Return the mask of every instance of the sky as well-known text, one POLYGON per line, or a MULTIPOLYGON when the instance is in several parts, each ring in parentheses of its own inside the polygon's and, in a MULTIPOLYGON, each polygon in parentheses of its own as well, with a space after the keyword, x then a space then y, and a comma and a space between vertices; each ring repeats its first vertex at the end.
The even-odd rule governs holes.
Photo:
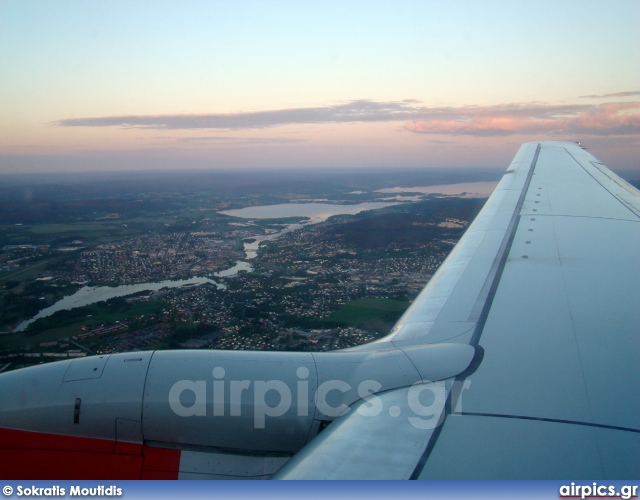
POLYGON ((635 0, 527 1, 296 0, 246 1, 164 0, 0 0, 0 173, 164 169, 356 168, 507 167, 522 142, 541 140, 578 140, 613 170, 640 169, 640 2, 635 0))

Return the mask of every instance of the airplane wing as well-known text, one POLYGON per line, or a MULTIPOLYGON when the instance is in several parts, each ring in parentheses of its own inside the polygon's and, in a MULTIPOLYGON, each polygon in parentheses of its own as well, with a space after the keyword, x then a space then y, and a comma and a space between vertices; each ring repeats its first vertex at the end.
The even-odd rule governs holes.
POLYGON ((572 143, 542 142, 523 145, 488 202, 438 272, 386 338, 363 348, 389 343, 402 349, 417 345, 460 343, 475 346, 478 355, 467 372, 422 391, 432 399, 411 409, 411 389, 404 388, 380 395, 380 415, 374 419, 353 411, 331 424, 277 473, 278 478, 444 479, 637 478, 640 472, 640 259, 640 193, 579 146, 572 143), (424 410, 424 418, 413 410, 424 410))
POLYGON ((640 362, 640 258, 640 194, 575 143, 543 142, 523 144, 489 200, 453 251, 388 336, 370 344, 331 353, 279 353, 220 351, 166 351, 107 355, 56 363, 0 374, 0 466, 5 476, 16 478, 276 478, 280 479, 637 478, 640 470, 640 362))

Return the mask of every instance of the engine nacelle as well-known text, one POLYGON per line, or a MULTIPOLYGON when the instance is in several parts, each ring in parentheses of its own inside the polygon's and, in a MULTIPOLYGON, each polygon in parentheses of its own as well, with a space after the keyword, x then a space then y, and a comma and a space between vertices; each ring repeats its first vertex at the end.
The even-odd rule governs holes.
POLYGON ((420 383, 451 378, 468 367, 475 351, 470 345, 440 344, 403 349, 387 346, 379 350, 357 350, 325 353, 233 351, 173 351, 139 352, 89 357, 43 365, 0 375, 0 465, 7 478, 142 478, 187 477, 268 477, 318 433, 322 425, 349 411, 353 403, 381 392, 420 383))

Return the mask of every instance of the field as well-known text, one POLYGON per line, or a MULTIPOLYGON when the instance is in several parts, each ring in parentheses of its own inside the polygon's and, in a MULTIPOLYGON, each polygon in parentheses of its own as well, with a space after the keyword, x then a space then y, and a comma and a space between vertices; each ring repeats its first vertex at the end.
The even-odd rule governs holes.
POLYGON ((365 298, 352 301, 346 304, 340 309, 331 315, 326 321, 340 323, 350 326, 359 326, 376 320, 380 320, 392 323, 396 321, 409 306, 409 302, 390 299, 378 298, 365 298))

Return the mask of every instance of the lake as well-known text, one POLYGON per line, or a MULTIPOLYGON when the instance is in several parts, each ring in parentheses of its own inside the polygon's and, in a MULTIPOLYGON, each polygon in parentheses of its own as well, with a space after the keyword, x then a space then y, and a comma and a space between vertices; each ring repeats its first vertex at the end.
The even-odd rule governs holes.
POLYGON ((477 197, 487 197, 491 195, 495 189, 499 181, 489 181, 485 182, 477 182, 439 185, 425 186, 403 187, 386 188, 374 191, 380 193, 406 193, 439 194, 451 196, 458 196, 466 193, 462 196, 466 198, 477 197))
POLYGON ((273 205, 247 207, 240 209, 229 210, 220 212, 222 214, 247 219, 265 219, 293 217, 307 217, 311 220, 307 223, 319 223, 334 215, 354 215, 362 211, 378 209, 397 204, 388 202, 369 202, 365 203, 350 205, 344 205, 324 203, 293 203, 273 205))
MULTIPOLYGON (((295 203, 249 207, 219 212, 222 214, 247 219, 265 219, 293 217, 308 217, 309 220, 299 223, 288 224, 285 228, 279 231, 265 235, 253 236, 253 242, 244 244, 244 249, 246 253, 246 259, 254 259, 257 255, 258 248, 262 242, 275 239, 286 233, 297 230, 307 225, 316 224, 324 221, 328 218, 335 215, 354 215, 363 211, 377 209, 399 204, 396 202, 369 202, 360 204, 348 205, 321 203, 295 203)), ((248 263, 239 261, 233 270, 241 264, 246 264, 252 270, 248 263)), ((216 276, 223 276, 221 273, 216 276)))

